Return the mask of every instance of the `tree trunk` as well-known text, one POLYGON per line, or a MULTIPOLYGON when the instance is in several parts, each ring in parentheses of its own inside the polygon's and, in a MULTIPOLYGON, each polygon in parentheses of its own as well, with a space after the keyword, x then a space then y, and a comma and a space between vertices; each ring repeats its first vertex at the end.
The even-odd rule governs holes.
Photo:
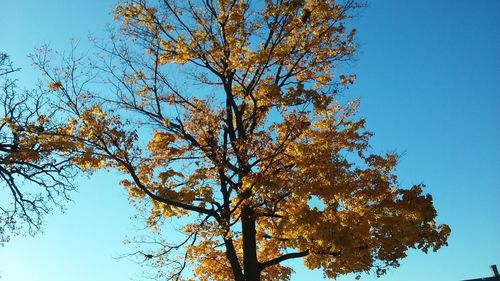
POLYGON ((245 207, 242 211, 242 217, 241 215, 242 223, 243 245, 243 260, 245 281, 260 281, 260 267, 259 263, 257 259, 256 242, 256 226, 254 213, 251 208, 245 207))
POLYGON ((235 250, 234 245, 231 239, 224 239, 224 242, 226 246, 226 255, 228 259, 230 262, 234 277, 235 281, 245 281, 241 266, 240 266, 237 255, 235 250))

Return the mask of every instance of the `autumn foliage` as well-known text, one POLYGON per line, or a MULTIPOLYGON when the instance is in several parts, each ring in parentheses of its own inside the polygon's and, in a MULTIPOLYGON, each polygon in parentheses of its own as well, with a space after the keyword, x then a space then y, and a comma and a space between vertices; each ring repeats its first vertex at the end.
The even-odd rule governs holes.
MULTIPOLYGON (((355 118, 357 100, 348 102, 338 97, 338 93, 354 82, 355 75, 342 72, 342 62, 352 59, 355 51, 354 30, 347 27, 350 18, 362 5, 356 1, 310 0, 280 0, 254 1, 204 0, 166 1, 128 1, 117 6, 114 14, 121 23, 120 33, 112 35, 112 43, 101 47, 104 54, 92 70, 101 74, 78 73, 70 66, 54 71, 48 64, 43 51, 34 60, 50 80, 49 88, 62 99, 60 115, 66 120, 53 136, 63 146, 72 163, 89 172, 101 169, 116 169, 125 176, 121 183, 128 191, 132 202, 149 213, 146 223, 155 231, 162 231, 161 221, 185 217, 182 231, 187 237, 182 243, 165 245, 159 252, 144 254, 147 259, 156 258, 164 262, 155 264, 170 272, 168 277, 179 278, 186 266, 194 269, 183 273, 197 280, 288 280, 293 271, 282 262, 300 257, 309 269, 320 268, 330 279, 342 274, 376 271, 378 275, 385 273, 386 267, 395 267, 411 248, 434 251, 445 245, 450 231, 447 225, 438 225, 431 196, 423 193, 421 185, 401 188, 393 171, 398 159, 396 154, 375 155, 369 149, 370 132, 365 129, 365 120, 355 118), (86 75, 106 77, 100 90, 87 86, 86 75)), ((73 67, 82 61, 73 57, 73 67)))
MULTIPOLYGON (((52 136, 58 126, 50 117, 56 112, 50 108, 46 89, 25 90, 19 86, 15 76, 20 69, 16 68, 10 60, 7 54, 0 53, 0 244, 9 240, 12 235, 23 234, 37 234, 42 227, 44 215, 48 213, 53 209, 63 209, 65 204, 69 199, 69 194, 74 188, 72 181, 74 174, 73 166, 67 158, 62 156, 68 147, 63 145, 59 137, 52 136)), ((73 145, 73 142, 64 137, 67 144, 73 145)))

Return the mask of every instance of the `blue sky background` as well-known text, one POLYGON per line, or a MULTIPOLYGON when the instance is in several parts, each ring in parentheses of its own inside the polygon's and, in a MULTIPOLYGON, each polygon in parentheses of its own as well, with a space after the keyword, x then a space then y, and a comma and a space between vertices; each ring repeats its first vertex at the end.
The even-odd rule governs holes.
MULTIPOLYGON (((382 281, 410 280, 459 280, 490 275, 488 266, 495 263, 500 265, 500 84, 500 1, 493 0, 403 1, 380 0, 371 2, 355 24, 361 46, 357 61, 350 66, 358 77, 357 83, 346 94, 353 98, 361 97, 360 117, 367 118, 367 127, 375 133, 371 144, 376 152, 397 151, 404 154, 398 167, 398 175, 403 186, 424 182, 435 200, 440 222, 449 224, 452 229, 449 246, 436 253, 424 254, 412 251, 401 266, 378 280, 382 281)), ((47 217, 44 234, 33 237, 14 237, 11 242, 0 248, 0 276, 6 281, 88 281, 141 279, 141 268, 131 260, 115 258, 131 250, 120 243, 128 235, 133 235, 140 226, 132 217, 135 213, 114 175, 100 173, 81 181, 79 191, 65 214, 54 214, 47 217)), ((80 46, 85 49, 87 35, 103 36, 106 24, 110 22, 114 0, 23 0, 1 0, 0 5, 0 51, 8 53, 17 66, 23 67, 20 83, 28 86, 38 79, 26 55, 42 43, 49 43, 55 50, 69 47, 69 37, 81 40, 80 46)), ((320 280, 323 273, 305 271, 299 262, 288 263, 298 271, 292 280, 320 280)), ((354 280, 351 275, 338 280, 354 280)), ((377 280, 372 276, 363 280, 377 280)))

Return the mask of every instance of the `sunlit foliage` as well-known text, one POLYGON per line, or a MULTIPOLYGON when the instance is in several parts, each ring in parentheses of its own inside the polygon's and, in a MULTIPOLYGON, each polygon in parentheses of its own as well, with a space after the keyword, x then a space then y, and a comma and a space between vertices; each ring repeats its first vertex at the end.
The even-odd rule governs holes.
POLYGON ((14 75, 20 70, 15 68, 6 54, 0 53, 0 214, 0 243, 7 241, 12 234, 36 234, 42 226, 43 216, 51 211, 53 207, 62 208, 69 199, 69 191, 74 189, 71 180, 73 176, 73 165, 62 155, 70 143, 63 144, 55 135, 58 125, 52 118, 55 111, 50 108, 47 92, 42 89, 25 90, 19 87, 14 75))
POLYGON ((393 171, 398 159, 396 154, 375 155, 369 148, 370 133, 365 128, 365 120, 355 118, 358 100, 347 102, 337 95, 355 81, 355 75, 342 71, 343 62, 351 60, 356 49, 354 29, 348 27, 349 20, 362 5, 356 1, 304 0, 231 1, 227 0, 166 1, 128 1, 116 6, 115 16, 121 23, 120 33, 112 35, 112 44, 101 47, 105 54, 93 70, 106 82, 99 91, 81 86, 86 79, 64 71, 80 64, 81 60, 54 71, 48 64, 43 50, 34 61, 49 77, 48 88, 64 99, 67 124, 59 129, 61 138, 72 144, 68 151, 71 162, 85 170, 117 169, 126 176, 121 182, 138 208, 150 212, 146 223, 155 231, 163 231, 159 224, 169 218, 186 218, 182 231, 187 239, 178 244, 164 244, 158 252, 142 253, 146 259, 158 259, 155 265, 170 272, 168 276, 177 280, 187 264, 192 266, 195 280, 289 280, 293 270, 281 262, 300 257, 309 269, 321 268, 330 279, 343 274, 375 271, 379 275, 385 273, 386 268, 398 266, 408 249, 437 250, 445 244, 450 231, 447 225, 437 225, 431 196, 423 193, 421 185, 401 189, 393 171))

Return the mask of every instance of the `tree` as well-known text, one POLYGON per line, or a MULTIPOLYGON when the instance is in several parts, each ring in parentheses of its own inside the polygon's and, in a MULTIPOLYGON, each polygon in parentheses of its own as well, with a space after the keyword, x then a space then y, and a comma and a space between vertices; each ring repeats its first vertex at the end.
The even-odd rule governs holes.
POLYGON ((51 142, 46 136, 56 129, 57 125, 49 119, 53 113, 50 109, 46 93, 41 90, 23 90, 18 87, 12 75, 19 70, 13 66, 8 56, 0 52, 0 82, 1 86, 0 99, 0 191, 2 195, 0 202, 0 242, 7 242, 10 234, 18 234, 25 228, 27 228, 25 233, 34 234, 40 230, 43 220, 43 215, 49 213, 53 207, 62 208, 65 201, 69 200, 68 193, 75 188, 71 181, 73 176, 71 163, 66 159, 59 157, 60 147, 51 142))
POLYGON ((370 133, 364 127, 366 121, 354 119, 357 101, 344 102, 337 93, 354 82, 355 77, 341 72, 343 62, 351 60, 355 51, 354 31, 345 26, 361 4, 353 0, 342 1, 274 0, 259 2, 221 0, 161 1, 154 3, 142 0, 124 2, 116 7, 115 14, 122 23, 120 32, 113 35, 111 45, 100 45, 102 59, 92 63, 94 76, 103 77, 106 83, 98 87, 83 87, 88 79, 73 74, 83 60, 69 60, 54 72, 44 50, 35 57, 35 62, 49 79, 49 86, 64 102, 59 110, 67 115, 66 124, 58 129, 57 138, 67 144, 67 154, 72 163, 89 172, 101 169, 116 169, 126 176, 121 182, 138 208, 149 212, 147 223, 153 230, 162 231, 161 222, 182 217, 184 240, 174 244, 161 242, 158 252, 138 251, 147 259, 159 259, 157 265, 170 269, 169 278, 178 280, 186 266, 194 265, 192 274, 199 280, 288 280, 293 270, 282 262, 301 257, 308 269, 321 268, 331 279, 341 274, 375 271, 377 275, 384 274, 387 267, 397 267, 409 248, 436 251, 446 243, 450 230, 447 225, 438 225, 431 195, 423 193, 421 184, 401 189, 393 170, 399 157, 393 153, 379 155, 371 153, 369 146, 370 133), (183 258, 173 255, 178 250, 183 258))

